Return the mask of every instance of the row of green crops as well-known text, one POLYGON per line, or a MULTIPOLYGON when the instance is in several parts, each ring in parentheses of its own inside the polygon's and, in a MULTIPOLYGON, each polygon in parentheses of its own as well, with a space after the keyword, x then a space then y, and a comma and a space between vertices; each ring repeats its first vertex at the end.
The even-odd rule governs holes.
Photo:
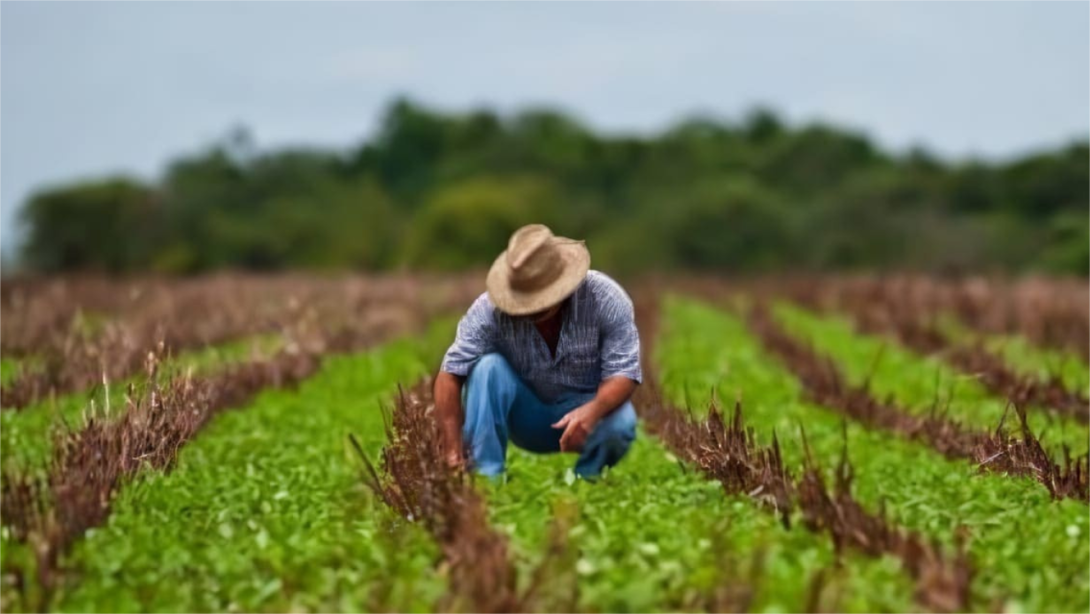
MULTIPOLYGON (((352 458, 343 449, 344 433, 355 432, 371 454, 385 441, 376 402, 398 382, 413 381, 449 338, 449 327, 438 327, 421 343, 402 342, 363 356, 331 359, 297 391, 268 391, 243 410, 223 414, 182 451, 177 469, 168 475, 146 472, 122 490, 108 525, 92 531, 70 559, 82 580, 58 595, 53 606, 66 610, 326 610, 427 609, 445 587, 430 571, 438 552, 417 526, 394 520, 361 491, 352 458)), ((750 500, 724 496, 719 485, 687 472, 653 440, 642 436, 621 469, 601 484, 570 483, 565 477, 572 457, 513 455, 511 481, 493 492, 494 518, 513 535, 525 578, 543 553, 551 499, 576 499, 581 519, 569 535, 580 552, 575 566, 581 609, 668 609, 698 602, 726 584, 748 585, 754 554, 763 553, 757 607, 766 611, 803 608, 810 576, 823 569, 837 606, 855 611, 911 609, 911 586, 893 559, 851 559, 848 567, 836 570, 829 540, 802 530, 784 531, 773 514, 757 510, 750 500)))
POLYGON ((568 499, 575 499, 579 518, 571 529, 569 547, 577 550, 576 571, 579 609, 590 611, 673 611, 700 607, 719 588, 753 583, 757 591, 752 608, 757 611, 799 611, 805 609, 810 581, 821 569, 827 572, 826 606, 835 611, 913 611, 912 584, 893 558, 869 559, 849 555, 845 565, 837 569, 830 539, 802 528, 784 529, 775 513, 759 509, 753 499, 725 495, 722 486, 679 464, 653 437, 641 432, 625 459, 600 482, 589 483, 573 479, 574 454, 534 455, 512 448, 509 452, 508 481, 488 488, 492 523, 509 534, 525 577, 545 553, 550 509, 568 499))
POLYGON ((1022 335, 1014 334, 982 334, 970 329, 953 317, 943 317, 938 320, 938 328, 947 338, 957 343, 968 344, 983 343, 985 348, 1003 357, 1005 363, 1017 373, 1041 379, 1048 379, 1053 376, 1058 376, 1068 390, 1090 394, 1090 366, 1078 355, 1070 352, 1037 346, 1022 335))
POLYGON ((180 453, 178 465, 171 473, 145 472, 121 490, 107 525, 91 531, 69 558, 81 580, 56 596, 54 608, 70 611, 162 611, 427 610, 445 589, 443 579, 433 572, 438 550, 421 527, 393 517, 366 492, 359 477, 360 464, 347 444, 347 435, 354 432, 369 453, 376 456, 385 440, 384 419, 379 404, 388 400, 398 384, 410 384, 426 373, 453 330, 453 322, 443 322, 418 340, 402 340, 363 354, 328 357, 317 374, 293 390, 267 390, 248 406, 219 415, 180 453))
MULTIPOLYGON (((379 405, 400 383, 409 384, 434 367, 454 328, 446 321, 419 338, 392 343, 365 354, 327 358, 320 371, 295 390, 268 390, 246 407, 219 415, 182 451, 177 468, 169 474, 146 471, 121 490, 108 525, 92 530, 69 558, 78 579, 57 595, 51 607, 69 611, 322 611, 429 610, 447 587, 435 567, 440 552, 422 527, 394 517, 363 488, 346 435, 354 432, 372 458, 386 441, 379 405)), ((652 437, 642 432, 625 460, 597 484, 573 480, 571 455, 538 456, 511 449, 507 479, 500 483, 483 482, 494 525, 509 534, 524 583, 547 551, 550 516, 560 507, 578 510, 567 539, 574 552, 569 579, 544 586, 555 594, 541 603, 564 603, 564 591, 578 590, 578 609, 601 611, 656 611, 707 606, 717 588, 753 583, 757 591, 752 608, 759 611, 801 610, 807 602, 810 580, 820 571, 826 572, 825 607, 853 611, 913 611, 912 584, 893 558, 868 559, 851 554, 838 566, 828 538, 795 525, 789 531, 747 497, 725 495, 720 485, 681 465, 652 437)), ((847 439, 857 475, 855 495, 873 510, 884 499, 895 522, 949 542, 958 524, 971 528, 971 551, 980 572, 974 583, 979 610, 1001 602, 1009 609, 1085 610, 1090 606, 1088 524, 1085 504, 1053 501, 1033 480, 978 475, 967 463, 951 462, 919 446, 849 424, 847 439)), ((658 355, 666 395, 675 403, 703 407, 714 388, 729 405, 740 392, 747 421, 767 443, 776 429, 792 471, 801 466, 800 425, 824 468, 834 467, 843 441, 839 415, 800 401, 799 385, 751 336, 739 318, 689 301, 669 300, 658 355)), ((48 426, 58 414, 77 424, 88 394, 19 412, 3 412, 3 460, 41 466, 49 454, 48 426)), ((883 386, 933 393, 935 366, 901 350, 898 368, 882 371, 883 386), (912 386, 895 381, 913 370, 931 375, 926 389, 919 374, 912 386)), ((826 331, 800 311, 780 307, 778 317, 819 345, 857 342, 854 332, 841 340, 838 320, 826 331)), ((874 356, 863 349, 837 358, 843 370, 870 369, 874 356)), ((248 341, 198 364, 210 367, 246 356, 248 341)), ((121 386, 111 386, 112 407, 122 407, 121 386)))
MULTIPOLYGON (((928 413, 937 398, 940 408, 946 408, 950 417, 971 426, 983 429, 995 429, 1007 409, 1007 401, 993 395, 970 375, 963 374, 936 356, 924 357, 912 352, 885 338, 857 333, 846 319, 834 316, 821 316, 786 303, 775 305, 774 314, 790 333, 813 344, 816 350, 833 358, 851 383, 858 384, 869 380, 872 393, 881 400, 890 397, 899 405, 915 413, 928 413)), ((1090 439, 1088 427, 1069 418, 1060 418, 1041 408, 1028 408, 1028 424, 1057 459, 1063 457, 1057 448, 1066 444, 1074 454, 1086 454, 1090 439)), ((1007 423, 1014 426, 1017 422, 1012 412, 1007 423)))
MULTIPOLYGON (((126 381, 110 383, 108 396, 104 385, 91 390, 48 398, 20 410, 5 410, 0 413, 0 462, 30 469, 44 468, 50 458, 53 441, 50 434, 54 427, 62 425, 78 428, 93 402, 97 413, 104 416, 107 408, 113 416, 124 409, 128 383, 139 384, 145 376, 140 375, 126 381)), ((268 356, 278 350, 282 344, 281 337, 274 335, 266 335, 185 352, 164 361, 159 368, 160 377, 189 372, 196 374, 206 373, 246 359, 255 352, 268 356)))
POLYGON ((1090 369, 1085 362, 1073 354, 1046 349, 1038 348, 1021 336, 1002 336, 990 338, 985 341, 985 346, 1003 357, 1004 361, 1019 373, 1044 380, 1052 376, 1058 376, 1068 390, 1090 395, 1090 369))
MULTIPOLYGON (((666 387, 692 399, 695 406, 705 402, 713 389, 728 400, 741 395, 747 421, 764 441, 770 441, 774 430, 779 436, 789 468, 797 472, 802 462, 801 428, 821 466, 833 468, 846 440, 855 472, 855 497, 874 511, 884 502, 894 522, 952 545, 957 527, 963 524, 970 532, 970 553, 979 572, 973 584, 978 609, 988 609, 998 602, 1007 608, 1034 611, 1084 611, 1090 608, 1090 587, 1086 573, 1090 560, 1087 538, 1090 525, 1085 504, 1070 500, 1053 502, 1045 489, 1031 479, 978 473, 968 462, 951 462, 929 449, 849 423, 844 431, 840 414, 802 401, 799 383, 774 359, 767 354, 739 317, 696 303, 675 299, 667 300, 663 321, 665 332, 658 350, 663 380, 666 387)), ((883 378, 896 378, 899 373, 891 372, 883 378)))

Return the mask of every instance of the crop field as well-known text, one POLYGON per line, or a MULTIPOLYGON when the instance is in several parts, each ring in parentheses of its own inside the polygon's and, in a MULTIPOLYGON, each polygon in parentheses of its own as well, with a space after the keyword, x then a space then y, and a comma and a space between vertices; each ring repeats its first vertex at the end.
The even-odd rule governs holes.
POLYGON ((483 275, 435 276, 223 276, 114 280, 86 277, 5 280, 0 292, 1 610, 6 611, 1090 611, 1090 288, 1085 280, 894 277, 818 277, 734 280, 706 277, 628 280, 640 328, 645 380, 633 399, 640 417, 638 438, 625 459, 595 483, 575 478, 572 455, 535 455, 511 448, 506 476, 493 481, 460 474, 442 462, 429 382, 464 310, 483 289, 483 275))

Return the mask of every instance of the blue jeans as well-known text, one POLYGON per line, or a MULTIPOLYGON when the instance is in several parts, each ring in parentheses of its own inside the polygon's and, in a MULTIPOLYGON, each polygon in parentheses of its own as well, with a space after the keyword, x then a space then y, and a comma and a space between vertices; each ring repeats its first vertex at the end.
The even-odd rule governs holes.
MULTIPOLYGON (((542 402, 516 374, 507 361, 497 352, 480 357, 469 374, 464 396, 466 417, 463 429, 463 439, 471 464, 477 472, 491 477, 504 472, 507 443, 509 439, 519 447, 535 453, 560 452, 559 443, 563 430, 551 426, 567 413, 592 399, 593 393, 571 394, 552 404, 542 402)), ((576 475, 586 478, 598 477, 604 467, 615 465, 625 454, 636 436, 636 414, 631 402, 627 401, 600 421, 588 437, 574 468, 576 475)))

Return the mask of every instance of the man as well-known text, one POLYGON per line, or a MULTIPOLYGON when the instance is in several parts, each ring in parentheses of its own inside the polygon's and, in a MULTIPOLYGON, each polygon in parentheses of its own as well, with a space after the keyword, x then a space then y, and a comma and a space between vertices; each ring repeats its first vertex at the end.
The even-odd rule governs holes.
POLYGON ((592 480, 623 457, 635 437, 636 413, 629 399, 641 380, 638 337, 632 301, 618 284, 603 273, 589 270, 590 256, 583 242, 554 236, 548 227, 536 223, 517 230, 488 273, 485 292, 476 300, 459 323, 456 338, 447 352, 434 385, 437 417, 442 434, 447 462, 458 467, 466 461, 479 473, 493 477, 504 472, 508 440, 533 453, 579 452, 575 474, 592 480))

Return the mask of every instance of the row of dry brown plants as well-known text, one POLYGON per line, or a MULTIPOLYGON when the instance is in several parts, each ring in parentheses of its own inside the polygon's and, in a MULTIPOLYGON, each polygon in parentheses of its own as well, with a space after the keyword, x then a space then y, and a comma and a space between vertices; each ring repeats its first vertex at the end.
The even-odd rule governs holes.
MULTIPOLYGON (((787 528, 794 511, 800 513, 807 530, 828 534, 838 555, 848 550, 872 557, 888 555, 900 560, 903 568, 915 583, 915 598, 922 608, 942 612, 965 611, 970 606, 973 571, 962 532, 954 552, 945 551, 939 543, 893 523, 881 512, 868 512, 851 494, 854 472, 845 449, 836 468, 834 485, 827 485, 824 471, 806 448, 802 475, 794 475, 784 464, 779 442, 775 435, 767 446, 759 443, 752 428, 746 427, 740 401, 728 419, 713 401, 704 418, 696 418, 690 408, 684 411, 670 404, 657 387, 655 364, 646 358, 653 355, 652 347, 658 328, 658 308, 654 291, 641 291, 637 304, 637 315, 643 343, 645 383, 638 390, 635 404, 648 430, 657 436, 680 458, 696 466, 707 478, 719 481, 727 493, 748 496, 779 517, 787 528)), ((811 578, 809 611, 821 611, 822 577, 811 578)))
MULTIPOLYGON (((921 607, 934 611, 963 611, 971 607, 973 570, 962 531, 952 552, 920 534, 894 524, 882 511, 870 512, 852 496, 853 468, 844 449, 830 485, 807 448, 800 476, 785 468, 777 439, 763 446, 745 424, 740 403, 728 420, 714 404, 702 420, 667 403, 655 384, 654 365, 645 361, 646 384, 639 389, 637 407, 648 428, 678 456, 721 484, 726 492, 750 497, 789 524, 793 513, 799 513, 807 530, 828 534, 838 554, 848 550, 874 557, 889 555, 899 559, 916 586, 915 597, 921 607)), ((429 381, 399 396, 380 466, 373 466, 360 451, 367 469, 365 481, 389 507, 402 516, 423 522, 442 548, 444 558, 451 568, 451 591, 443 605, 457 604, 475 611, 534 611, 548 560, 564 560, 570 549, 562 528, 554 528, 549 552, 529 583, 520 587, 506 539, 488 525, 483 500, 464 474, 448 469, 442 458, 429 381)), ((1055 496, 1088 500, 1087 458, 1067 459, 1062 467, 1054 463, 1028 428, 1020 405, 1015 407, 1020 429, 1012 436, 1002 424, 993 431, 975 431, 936 414, 922 418, 871 397, 865 387, 850 387, 831 360, 783 332, 760 303, 751 313, 750 326, 767 347, 800 379, 809 398, 869 427, 891 431, 930 446, 949 457, 974 461, 982 471, 1034 476, 1055 496)), ((751 576, 716 594, 705 604, 709 611, 749 611, 760 574, 757 568, 751 576)), ((654 284, 640 286, 637 312, 647 357, 657 331, 658 297, 664 287, 654 284)), ((823 578, 811 578, 809 611, 820 611, 823 578)), ((706 295, 708 281, 697 282, 706 295)))
POLYGON ((1085 424, 1090 423, 1090 404, 1085 391, 1068 389, 1057 373, 1045 379, 1019 373, 978 338, 974 341, 954 341, 943 331, 942 318, 954 315, 965 325, 981 333, 1019 334, 1040 346, 1079 356, 1085 361, 1090 347, 1090 289, 1085 281, 1030 279, 1006 284, 979 280, 957 283, 944 283, 921 277, 901 277, 881 278, 834 278, 821 281, 799 280, 777 289, 798 302, 812 308, 849 314, 860 332, 887 335, 921 354, 939 356, 956 368, 975 377, 994 393, 1020 405, 1042 407, 1085 424))
MULTIPOLYGON (((361 350, 397 335, 419 332, 432 318, 464 306, 478 290, 473 283, 429 285, 421 280, 403 278, 366 282, 373 295, 362 294, 336 317, 324 320, 312 316, 298 323, 293 341, 270 357, 256 357, 204 375, 178 374, 160 376, 158 356, 145 354, 146 386, 130 386, 125 409, 112 416, 93 413, 86 423, 54 431, 53 453, 45 475, 11 467, 3 468, 0 517, 15 541, 28 545, 34 562, 33 569, 4 569, 5 576, 13 577, 17 595, 38 594, 45 603, 65 579, 64 556, 85 531, 107 521, 113 497, 124 481, 143 469, 170 470, 180 449, 218 412, 241 407, 265 388, 294 386, 319 369, 323 355, 361 350), (41 590, 27 591, 29 582, 35 582, 41 590), (362 309, 353 318, 351 309, 362 309)), ((344 290, 362 287, 352 282, 344 290)), ((23 604, 34 609, 46 604, 23 604)))
MULTIPOLYGON (((106 520, 112 495, 122 480, 146 465, 169 470, 179 449, 218 411, 239 406, 263 387, 291 385, 312 374, 324 353, 356 350, 396 333, 416 329, 438 312, 465 307, 480 289, 477 276, 440 282, 409 278, 340 278, 223 276, 205 280, 132 282, 129 291, 86 280, 77 292, 60 281, 24 282, 3 288, 4 353, 61 356, 80 354, 72 373, 89 373, 92 384, 119 355, 110 327, 128 331, 137 361, 107 377, 145 367, 152 385, 128 400, 128 410, 112 421, 95 417, 81 429, 59 432, 47 477, 4 473, 0 515, 17 539, 28 544, 37 560, 34 573, 20 575, 20 582, 39 582, 48 592, 64 579, 63 554, 84 531, 106 520), (290 330, 290 342, 273 357, 252 360, 206 376, 157 379, 155 358, 148 360, 148 349, 162 343, 177 349, 272 329, 290 330), (87 313, 107 314, 101 331, 79 331, 72 323, 87 313), (78 294, 85 298, 56 304, 48 299, 78 294), (8 345, 8 325, 20 330, 8 345)), ((785 470, 776 445, 760 446, 742 422, 740 408, 729 422, 714 409, 703 422, 689 419, 646 386, 640 406, 647 424, 681 457, 695 464, 730 492, 751 493, 786 517, 789 510, 798 510, 810 529, 827 532, 838 547, 899 557, 917 584, 920 605, 939 610, 963 609, 968 602, 972 571, 962 550, 948 554, 916 534, 892 525, 881 515, 866 511, 851 496, 851 468, 843 460, 831 488, 811 461, 797 477, 785 470)), ((426 387, 401 397, 380 468, 372 467, 367 481, 394 511, 424 522, 439 544, 455 581, 445 606, 487 611, 535 609, 543 582, 555 575, 544 568, 567 557, 563 527, 558 528, 546 563, 520 586, 505 539, 488 526, 484 503, 465 477, 449 471, 438 461, 426 387)), ((753 327, 799 376, 815 399, 867 424, 921 438, 951 455, 974 458, 990 444, 1006 446, 1006 461, 1049 477, 1043 480, 1058 495, 1085 498, 1086 464, 1066 468, 1046 465, 1032 452, 1040 447, 1026 430, 1021 443, 1008 438, 994 442, 956 426, 906 423, 897 408, 885 407, 845 386, 836 371, 822 370, 823 360, 778 337, 758 312, 753 327)), ((655 306, 640 298, 641 328, 645 339, 653 339, 655 306)), ((719 609, 745 609, 751 591, 739 590, 714 605, 719 609)), ((777 285, 774 294, 805 293, 804 287, 777 285)), ((721 287, 702 279, 699 292, 721 292, 721 287)), ((751 292, 761 284, 732 285, 751 292)), ((1065 326, 1074 328, 1076 318, 1064 316, 1065 326)))
POLYGON ((887 431, 930 447, 949 458, 969 460, 983 471, 1010 476, 1030 476, 1045 486, 1054 498, 1071 498, 1090 502, 1090 482, 1087 455, 1072 459, 1066 449, 1063 464, 1054 462, 1038 438, 1028 427, 1024 408, 1017 400, 1010 403, 1014 416, 1009 422, 1018 422, 1013 429, 1003 421, 992 430, 969 427, 953 420, 936 406, 927 414, 914 413, 893 403, 875 398, 866 385, 851 386, 831 358, 819 354, 811 347, 787 334, 775 321, 765 305, 758 304, 750 312, 750 327, 772 354, 778 357, 800 382, 809 400, 842 413, 847 417, 870 428, 887 431))
POLYGON ((113 279, 94 277, 6 280, 0 290, 0 349, 6 357, 25 357, 27 366, 0 390, 0 406, 20 409, 52 394, 78 392, 105 381, 115 382, 139 372, 150 350, 168 354, 262 334, 280 334, 288 344, 323 342, 326 337, 313 331, 347 331, 374 328, 377 319, 390 326, 404 325, 422 309, 461 303, 480 290, 478 276, 426 278, 416 276, 310 275, 292 274, 271 276, 223 274, 206 277, 177 279, 157 278, 113 279), (401 309, 405 301, 420 307, 401 309))
POLYGON ((941 315, 953 315, 963 324, 979 332, 989 334, 1017 334, 1042 347, 1051 348, 1079 356, 1085 361, 1090 359, 1090 284, 1086 279, 1030 277, 1012 279, 973 277, 950 280, 926 276, 894 275, 890 276, 843 276, 794 278, 778 284, 783 291, 807 302, 833 308, 843 307, 862 314, 865 319, 892 331, 903 321, 919 320, 932 327, 941 315))
POLYGON ((472 476, 445 463, 435 415, 431 379, 424 379, 408 391, 400 390, 387 431, 387 441, 377 466, 370 461, 356 440, 352 439, 365 469, 363 480, 386 506, 400 517, 423 524, 440 547, 443 563, 449 571, 448 592, 435 607, 437 611, 498 612, 576 611, 578 597, 577 586, 573 580, 574 552, 568 546, 568 530, 574 520, 574 510, 567 510, 555 515, 550 528, 547 549, 526 580, 522 582, 506 536, 489 524, 486 500, 474 485, 472 476))
POLYGON ((1026 410, 1042 407, 1086 424, 1090 413, 1084 393, 1067 390, 1057 375, 1044 382, 1033 376, 1019 374, 977 340, 967 345, 942 333, 941 318, 957 314, 964 324, 980 332, 1017 333, 1060 351, 1070 351, 1077 346, 1057 331, 1075 334, 1087 330, 1087 283, 1071 280, 1030 279, 1012 282, 978 279, 955 282, 919 277, 833 277, 747 280, 736 282, 710 278, 682 280, 677 287, 721 305, 738 307, 737 297, 752 299, 748 319, 752 332, 800 381, 808 398, 868 427, 883 430, 927 445, 945 456, 972 461, 983 471, 1013 476, 1031 476, 1045 486, 1054 497, 1090 501, 1090 454, 1072 458, 1065 448, 1063 462, 1055 462, 1026 423, 1026 410), (925 415, 874 397, 867 385, 851 385, 833 360, 781 328, 769 312, 767 301, 783 298, 820 311, 847 314, 861 332, 886 335, 925 355, 938 355, 975 378, 1009 403, 1009 416, 989 430, 955 422, 938 406, 925 415), (1051 324, 1039 322, 1030 315, 1053 320, 1051 324))

